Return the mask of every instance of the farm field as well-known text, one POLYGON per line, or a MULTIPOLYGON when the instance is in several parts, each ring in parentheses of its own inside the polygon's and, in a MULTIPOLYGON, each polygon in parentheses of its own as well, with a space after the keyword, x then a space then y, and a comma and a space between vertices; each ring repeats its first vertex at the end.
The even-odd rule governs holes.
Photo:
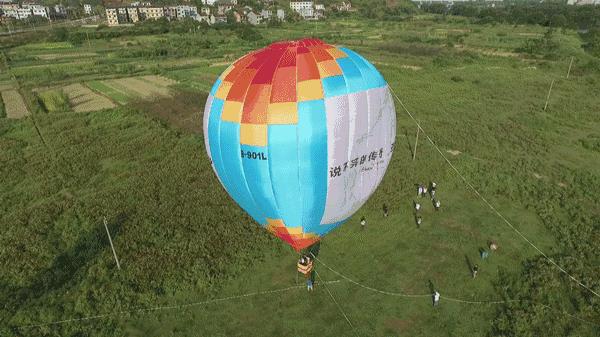
POLYGON ((8 68, 2 72, 2 101, 8 117, 30 115, 19 120, 0 118, 0 222, 3 234, 0 238, 0 336, 343 336, 599 336, 600 302, 553 266, 515 230, 586 285, 600 292, 598 261, 600 210, 595 199, 600 189, 600 58, 583 49, 581 37, 572 29, 549 30, 538 25, 476 24, 463 17, 427 15, 396 21, 343 18, 256 28, 256 39, 248 39, 232 28, 206 28, 198 33, 168 31, 144 35, 115 29, 108 38, 101 29, 89 30, 90 43, 35 41, 1 48, 8 68), (396 101, 397 135, 394 155, 383 181, 370 200, 348 222, 324 238, 318 255, 316 291, 308 293, 295 271, 298 254, 252 221, 228 196, 214 174, 204 148, 202 114, 209 89, 229 63, 248 52, 278 40, 310 37, 354 49, 375 65, 401 101, 396 101), (438 213, 425 199, 420 228, 414 222, 415 184, 436 180, 442 207, 438 213), (526 49, 540 39, 559 41, 552 51, 526 49), (490 239, 499 242, 499 249, 484 261, 479 255, 490 239), (509 226, 459 177, 449 163, 509 222, 509 226), (121 269, 117 269, 103 223, 105 216, 121 269), (408 111, 439 148, 439 152, 421 132, 415 145, 417 128, 408 111), (432 308, 432 287, 442 294, 440 306, 432 308), (474 280, 470 268, 478 263, 480 273, 474 280), (383 218, 382 204, 390 207, 390 216, 383 218), (359 218, 367 217, 366 229, 360 229, 359 218))
POLYGON ((23 99, 20 94, 17 90, 6 90, 1 92, 1 96, 5 112, 7 118, 18 119, 23 117, 27 115, 28 111, 23 99))
POLYGON ((92 81, 87 83, 89 87, 107 96, 121 104, 125 104, 133 99, 153 99, 161 97, 171 97, 171 92, 168 87, 177 83, 175 80, 155 75, 147 75, 145 76, 128 78, 124 78, 102 81, 92 81))

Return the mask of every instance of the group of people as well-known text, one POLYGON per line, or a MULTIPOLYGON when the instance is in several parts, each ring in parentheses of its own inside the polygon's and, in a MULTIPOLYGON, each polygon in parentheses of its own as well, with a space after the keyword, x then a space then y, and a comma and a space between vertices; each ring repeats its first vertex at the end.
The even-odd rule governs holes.
MULTIPOLYGON (((427 187, 422 184, 417 184, 417 197, 420 198, 426 197, 429 195, 431 199, 433 206, 436 211, 439 211, 441 206, 441 202, 435 197, 437 189, 437 184, 433 181, 429 183, 429 187, 427 187)), ((422 222, 422 217, 420 213, 422 206, 419 201, 413 201, 415 212, 415 222, 419 228, 422 222)))

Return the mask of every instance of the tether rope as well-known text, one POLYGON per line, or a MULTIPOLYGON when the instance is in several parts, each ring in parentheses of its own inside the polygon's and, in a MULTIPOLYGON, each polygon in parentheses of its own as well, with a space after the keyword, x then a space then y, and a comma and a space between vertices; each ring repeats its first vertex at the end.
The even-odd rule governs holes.
POLYGON ((576 278, 570 274, 563 268, 540 249, 523 234, 517 229, 513 225, 509 220, 505 217, 472 185, 448 159, 437 145, 425 131, 400 99, 391 86, 388 87, 394 96, 406 112, 428 140, 442 157, 463 181, 490 209, 524 240, 547 260, 581 287, 587 290, 591 293, 600 298, 600 294, 584 284, 576 278))
MULTIPOLYGON (((600 326, 600 323, 583 319, 577 316, 541 303, 526 299, 520 300, 502 300, 480 301, 465 300, 442 295, 440 293, 440 298, 451 302, 467 304, 478 304, 482 305, 503 304, 519 302, 528 302, 532 304, 538 304, 556 312, 566 315, 582 322, 598 326, 600 326)), ((353 284, 368 290, 374 292, 386 295, 395 296, 414 298, 431 297, 434 295, 430 294, 417 295, 385 291, 370 287, 354 280, 335 270, 326 264, 311 253, 315 259, 317 261, 332 272, 353 284)))
MULTIPOLYGON (((292 290, 303 288, 304 286, 300 285, 284 288, 265 291, 261 291, 215 299, 176 305, 159 306, 146 308, 140 308, 120 311, 95 315, 49 322, 29 325, 18 326, 17 329, 24 329, 37 328, 54 325, 93 320, 102 319, 114 316, 120 316, 137 313, 145 313, 163 310, 174 310, 197 306, 219 302, 229 301, 231 300, 262 295, 285 292, 292 290)), ((333 281, 329 281, 323 282, 323 284, 334 283, 339 283, 341 280, 335 280, 333 281)))
POLYGON ((321 264, 335 274, 352 283, 358 286, 374 292, 377 292, 383 294, 392 296, 407 297, 413 298, 426 297, 431 297, 431 294, 409 294, 394 292, 385 291, 370 287, 360 283, 352 279, 333 269, 311 253, 312 256, 321 264))
POLYGON ((346 314, 341 306, 328 288, 325 282, 323 282, 321 277, 318 272, 317 273, 315 269, 315 273, 319 279, 323 283, 324 287, 333 301, 336 305, 338 309, 345 319, 348 324, 351 328, 353 332, 356 336, 359 336, 354 326, 346 314))

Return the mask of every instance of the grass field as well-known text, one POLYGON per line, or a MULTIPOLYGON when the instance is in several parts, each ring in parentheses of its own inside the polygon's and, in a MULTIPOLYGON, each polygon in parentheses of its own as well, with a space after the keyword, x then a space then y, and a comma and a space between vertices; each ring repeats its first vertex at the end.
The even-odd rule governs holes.
POLYGON ((360 336, 598 336, 598 326, 573 319, 566 312, 589 321, 600 321, 600 303, 549 264, 474 194, 421 134, 413 162, 416 126, 398 102, 396 151, 384 180, 371 199, 347 223, 324 238, 318 258, 334 270, 378 292, 356 285, 319 263, 315 268, 328 287, 318 282, 313 293, 307 293, 294 271, 298 254, 259 227, 232 202, 214 176, 203 145, 201 118, 206 93, 229 60, 274 41, 313 35, 355 50, 374 63, 406 106, 457 169, 526 237, 588 286, 600 289, 598 264, 600 165, 599 72, 592 66, 599 60, 583 51, 577 33, 567 30, 554 32, 560 47, 549 57, 518 51, 528 39, 538 38, 547 30, 537 26, 477 25, 461 19, 420 16, 409 22, 338 20, 257 29, 264 38, 256 42, 243 41, 227 30, 202 34, 172 34, 93 40, 90 45, 34 44, 8 49, 10 72, 25 90, 41 84, 66 87, 68 98, 105 95, 118 104, 103 111, 60 114, 36 113, 24 120, 0 119, 0 221, 4 235, 0 236, 0 327, 2 336, 350 336, 354 333, 330 297, 329 290, 360 336), (425 201, 421 228, 415 226, 412 210, 416 183, 425 183, 435 179, 442 208, 438 213, 425 201), (69 61, 91 52, 100 60, 87 68, 76 63, 68 73, 64 64, 19 56, 55 54, 54 47, 69 50, 69 61), (158 44, 170 53, 208 41, 215 46, 192 56, 181 54, 164 58, 144 55, 158 44), (118 271, 101 221, 106 216, 122 269, 118 271), (478 255, 489 239, 498 241, 500 249, 484 262, 478 255), (431 285, 443 295, 439 308, 431 308, 431 285), (450 300, 481 301, 516 299, 518 303, 472 304, 450 300), (480 275, 472 280, 468 264, 479 263, 480 275), (25 326, 71 319, 75 320, 38 327, 25 326), (382 203, 390 206, 390 217, 382 217, 382 203), (369 222, 363 231, 357 221, 362 215, 369 222), (566 76, 572 55, 576 59, 568 80, 566 76), (551 82, 555 81, 546 110, 545 103, 551 82), (178 45, 170 48, 167 39, 177 39, 178 45), (138 99, 145 96, 158 96, 152 102, 138 99), (404 298, 397 293, 423 295, 404 298))

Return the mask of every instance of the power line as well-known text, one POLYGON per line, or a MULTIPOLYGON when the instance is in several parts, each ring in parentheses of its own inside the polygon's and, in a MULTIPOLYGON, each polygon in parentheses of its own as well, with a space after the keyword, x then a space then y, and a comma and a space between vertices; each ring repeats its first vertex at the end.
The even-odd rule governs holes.
POLYGON ((514 231, 532 247, 558 269, 581 287, 587 290, 596 296, 600 298, 600 294, 584 284, 576 278, 570 274, 534 244, 523 234, 517 229, 513 225, 509 220, 505 217, 484 197, 480 193, 460 172, 448 159, 437 145, 430 137, 421 126, 419 122, 417 121, 397 95, 391 86, 387 86, 390 90, 402 107, 422 132, 427 139, 442 157, 470 189, 502 220, 514 231))

